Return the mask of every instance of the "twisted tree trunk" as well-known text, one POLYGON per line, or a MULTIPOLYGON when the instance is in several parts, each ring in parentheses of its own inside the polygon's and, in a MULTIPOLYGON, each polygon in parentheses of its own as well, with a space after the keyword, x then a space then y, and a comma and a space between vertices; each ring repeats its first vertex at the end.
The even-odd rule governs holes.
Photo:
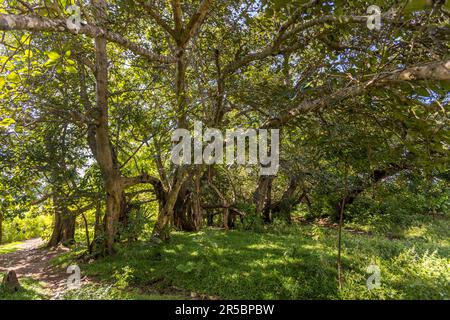
POLYGON ((300 203, 305 199, 307 199, 307 191, 303 190, 301 193, 297 192, 298 184, 298 179, 293 176, 290 180, 288 188, 284 192, 280 200, 273 203, 270 207, 271 212, 273 216, 279 216, 285 219, 289 222, 291 222, 291 212, 294 208, 294 207, 300 203))
POLYGON ((191 180, 184 183, 178 195, 176 203, 174 207, 174 225, 178 230, 187 231, 199 231, 201 227, 202 223, 202 210, 200 200, 200 179, 196 177, 191 180))
POLYGON ((55 219, 52 234, 50 239, 47 245, 49 247, 55 247, 62 243, 62 244, 67 245, 73 244, 75 241, 75 225, 76 215, 69 210, 64 202, 64 200, 60 198, 61 197, 54 192, 53 198, 53 202, 55 215, 55 219))
POLYGON ((152 232, 152 237, 157 238, 164 241, 170 238, 170 230, 174 215, 174 208, 176 203, 182 186, 186 178, 186 169, 183 167, 178 167, 176 171, 173 184, 171 188, 167 191, 164 190, 160 183, 155 185, 154 184, 155 191, 158 198, 159 204, 159 210, 158 217, 152 232))

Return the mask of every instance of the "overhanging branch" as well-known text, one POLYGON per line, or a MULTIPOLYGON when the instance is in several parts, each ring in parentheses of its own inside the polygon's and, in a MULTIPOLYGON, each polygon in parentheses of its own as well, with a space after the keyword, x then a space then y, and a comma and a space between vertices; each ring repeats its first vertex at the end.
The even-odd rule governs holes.
MULTIPOLYGON (((68 28, 65 20, 60 18, 56 19, 51 19, 42 17, 35 15, 26 15, 0 14, 0 30, 7 31, 15 30, 37 32, 66 32, 76 34, 76 32, 68 28)), ((142 46, 133 42, 114 32, 95 26, 89 24, 81 26, 79 33, 84 34, 92 38, 102 36, 109 41, 117 44, 150 61, 168 64, 176 62, 176 58, 156 54, 142 46)))
POLYGON ((317 99, 304 101, 280 115, 279 117, 268 120, 263 126, 265 128, 281 126, 297 116, 303 114, 329 106, 340 102, 346 99, 363 94, 373 89, 385 86, 394 83, 429 80, 436 81, 450 80, 450 60, 444 61, 436 61, 422 64, 386 73, 381 73, 372 80, 359 84, 345 88, 339 89, 327 96, 317 99))

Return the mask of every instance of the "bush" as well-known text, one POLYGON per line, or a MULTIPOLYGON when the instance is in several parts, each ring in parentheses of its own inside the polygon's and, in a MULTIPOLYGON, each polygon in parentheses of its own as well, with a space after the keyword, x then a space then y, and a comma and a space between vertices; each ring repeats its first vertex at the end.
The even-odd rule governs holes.
POLYGON ((257 232, 263 232, 264 230, 264 222, 261 216, 257 215, 255 213, 244 216, 242 223, 237 225, 238 229, 257 232))
POLYGON ((23 217, 16 217, 12 220, 8 221, 4 221, 3 226, 3 243, 25 240, 38 237, 45 238, 49 237, 51 231, 52 223, 52 217, 49 215, 38 215, 34 216, 30 214, 27 214, 23 217))

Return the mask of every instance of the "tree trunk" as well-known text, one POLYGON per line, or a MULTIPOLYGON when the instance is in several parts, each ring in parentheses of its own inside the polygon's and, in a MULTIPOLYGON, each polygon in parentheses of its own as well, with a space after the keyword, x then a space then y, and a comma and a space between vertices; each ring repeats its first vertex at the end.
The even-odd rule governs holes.
POLYGON ((271 185, 273 180, 273 176, 260 176, 257 188, 254 194, 254 199, 256 214, 262 216, 263 220, 268 223, 271 221, 270 210, 264 210, 270 202, 271 194, 271 185))
POLYGON ((86 246, 90 253, 90 243, 89 230, 89 226, 88 221, 85 214, 83 213, 81 213, 85 226, 85 232, 86 242, 86 246))
MULTIPOLYGON (((116 238, 117 226, 121 212, 124 208, 122 199, 124 191, 123 182, 117 162, 116 156, 109 136, 108 111, 108 64, 106 46, 107 42, 105 38, 101 36, 95 38, 96 96, 95 118, 98 124, 94 127, 95 145, 90 145, 99 166, 102 174, 106 192, 106 209, 104 223, 104 247, 102 251, 110 255, 114 253, 113 246, 116 238)), ((107 27, 107 6, 105 0, 95 0, 93 2, 95 9, 95 16, 98 24, 103 27, 107 27)))
POLYGON ((186 169, 183 167, 178 167, 175 174, 174 183, 170 190, 168 192, 164 191, 164 190, 161 184, 155 185, 155 191, 158 199, 159 205, 159 211, 157 221, 153 229, 152 234, 152 238, 157 238, 164 241, 170 239, 170 224, 173 220, 174 216, 174 207, 177 201, 181 188, 185 181, 186 177, 186 169))
POLYGON ((118 178, 113 178, 107 185, 106 208, 106 212, 104 221, 105 239, 105 244, 106 250, 109 255, 113 254, 114 252, 113 246, 116 240, 117 230, 118 230, 119 218, 122 214, 125 209, 125 204, 123 200, 124 196, 124 191, 120 177, 118 178))
POLYGON ((288 188, 284 192, 280 200, 271 204, 271 210, 272 216, 277 216, 281 217, 285 219, 289 222, 291 222, 291 212, 297 204, 301 203, 304 200, 309 201, 307 197, 307 192, 304 190, 300 195, 296 192, 298 185, 298 181, 296 178, 292 177, 289 184, 288 188))
POLYGON ((3 237, 3 213, 4 212, 0 211, 0 244, 2 243, 3 237))
POLYGON ((91 254, 94 252, 101 252, 100 248, 102 247, 103 239, 103 232, 104 230, 101 224, 101 214, 102 216, 101 203, 97 202, 95 215, 94 236, 93 240, 90 245, 89 248, 89 253, 91 254))
POLYGON ((62 244, 67 245, 73 244, 75 241, 75 223, 76 217, 66 206, 64 202, 58 195, 54 195, 53 198, 55 218, 52 235, 47 245, 49 247, 55 247, 62 243, 62 244))
POLYGON ((212 212, 208 212, 207 215, 207 225, 208 227, 212 227, 214 224, 214 214, 212 212))
POLYGON ((181 188, 174 208, 174 225, 178 230, 187 231, 199 231, 201 227, 203 215, 202 214, 200 187, 200 183, 201 177, 199 168, 190 174, 191 178, 186 181, 181 188))
POLYGON ((335 205, 336 209, 337 217, 339 217, 341 211, 344 210, 356 200, 358 196, 362 193, 368 188, 375 185, 382 180, 386 178, 396 174, 401 171, 405 169, 405 166, 393 164, 391 167, 385 170, 381 169, 375 169, 372 173, 368 182, 359 186, 356 186, 347 192, 346 196, 338 201, 335 205))
POLYGON ((266 198, 263 211, 263 218, 264 222, 269 223, 270 223, 272 219, 271 215, 272 193, 272 183, 273 179, 270 179, 267 185, 266 198))

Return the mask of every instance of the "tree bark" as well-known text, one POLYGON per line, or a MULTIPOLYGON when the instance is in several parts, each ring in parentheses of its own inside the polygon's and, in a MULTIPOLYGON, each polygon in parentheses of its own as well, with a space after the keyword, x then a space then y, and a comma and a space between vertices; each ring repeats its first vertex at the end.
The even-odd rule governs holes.
POLYGON ((73 244, 75 241, 75 223, 76 217, 67 207, 63 200, 56 194, 54 194, 53 197, 54 212, 55 218, 52 234, 50 239, 47 245, 49 247, 55 247, 62 243, 62 244, 67 245, 73 244))
POLYGON ((101 214, 102 216, 101 203, 97 202, 95 214, 94 236, 93 240, 89 246, 89 253, 91 254, 94 252, 101 252, 100 248, 102 247, 103 241, 103 231, 104 231, 101 225, 101 214))
POLYGON ((256 213, 257 215, 261 215, 265 223, 269 223, 271 220, 270 214, 270 210, 264 210, 267 206, 268 202, 270 204, 271 191, 271 187, 273 179, 273 176, 260 176, 257 188, 254 194, 254 201, 256 213))
MULTIPOLYGON (((93 153, 101 170, 106 192, 106 209, 104 223, 104 235, 105 239, 103 252, 110 255, 114 253, 113 247, 116 237, 118 221, 124 206, 123 200, 124 196, 124 187, 123 182, 109 135, 108 112, 108 68, 107 53, 106 49, 107 41, 105 37, 101 35, 95 38, 95 51, 96 105, 94 111, 97 124, 94 129, 95 141, 93 153)), ((107 24, 106 4, 105 0, 93 0, 92 2, 95 8, 95 15, 98 25, 105 28, 107 24)))
POLYGON ((4 212, 0 211, 0 244, 2 243, 3 237, 3 213, 4 212))
POLYGON ((201 227, 202 223, 202 210, 200 200, 200 178, 191 176, 192 180, 185 182, 182 187, 177 198, 176 203, 174 207, 174 225, 178 230, 187 231, 199 231, 201 227))
POLYGON ((174 209, 181 188, 185 180, 186 176, 186 171, 184 167, 178 167, 176 171, 173 185, 169 191, 165 192, 160 184, 155 186, 155 190, 159 201, 159 210, 158 217, 152 232, 152 238, 158 238, 164 241, 170 239, 170 223, 173 221, 174 209))
POLYGON ((390 168, 386 169, 375 169, 372 173, 368 182, 364 185, 357 186, 353 188, 347 192, 345 198, 341 199, 335 204, 337 215, 338 217, 342 209, 345 210, 347 206, 351 205, 357 198, 363 192, 368 188, 376 184, 387 177, 392 176, 396 174, 405 169, 406 169, 406 165, 401 165, 393 164, 390 168))
POLYGON ((298 185, 298 180, 294 176, 290 180, 288 188, 284 192, 280 200, 270 205, 272 216, 280 216, 284 218, 289 222, 291 222, 291 212, 296 205, 300 203, 305 199, 307 199, 307 193, 304 189, 300 194, 296 192, 298 185))

